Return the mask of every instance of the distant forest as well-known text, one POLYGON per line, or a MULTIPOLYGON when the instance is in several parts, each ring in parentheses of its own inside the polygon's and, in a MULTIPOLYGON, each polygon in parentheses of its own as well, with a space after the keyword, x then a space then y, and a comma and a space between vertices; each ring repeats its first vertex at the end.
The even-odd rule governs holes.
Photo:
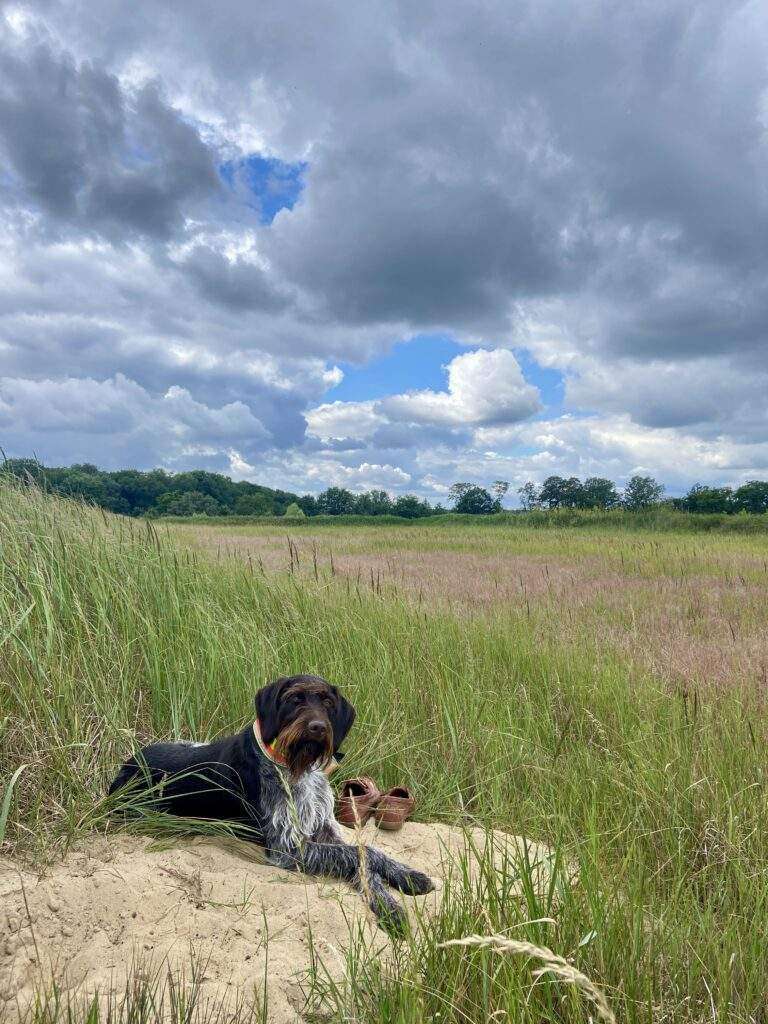
MULTIPOLYGON (((115 513, 131 516, 243 516, 392 515, 410 519, 453 512, 484 515, 502 511, 502 501, 509 489, 508 481, 496 480, 490 489, 467 482, 453 484, 448 493, 449 508, 407 494, 393 499, 384 489, 355 494, 345 488, 331 487, 316 496, 297 494, 243 481, 233 481, 224 475, 201 470, 173 473, 160 469, 144 471, 130 469, 106 472, 91 464, 77 464, 67 467, 46 467, 32 459, 7 459, 0 466, 0 476, 35 483, 45 490, 90 502, 115 513)), ((684 497, 664 499, 664 486, 649 476, 633 476, 621 491, 609 479, 550 476, 539 486, 530 481, 516 490, 523 510, 588 509, 640 511, 656 506, 694 513, 747 514, 768 514, 768 481, 751 480, 736 488, 694 485, 684 497)))

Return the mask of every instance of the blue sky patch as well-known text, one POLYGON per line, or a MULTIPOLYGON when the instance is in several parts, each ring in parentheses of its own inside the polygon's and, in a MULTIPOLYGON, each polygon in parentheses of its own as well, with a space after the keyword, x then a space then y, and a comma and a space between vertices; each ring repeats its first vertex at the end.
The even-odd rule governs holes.
POLYGON ((543 415, 549 417, 562 414, 564 401, 564 374, 558 370, 542 367, 524 350, 515 349, 515 355, 519 363, 526 381, 535 386, 539 389, 544 410, 543 415))
POLYGON ((454 341, 449 335, 420 335, 398 342, 387 354, 362 366, 344 362, 340 364, 345 376, 343 381, 329 393, 329 400, 358 401, 380 398, 413 390, 430 388, 436 391, 444 391, 447 387, 447 376, 443 366, 468 349, 454 341))
POLYGON ((304 187, 303 175, 307 167, 307 162, 288 163, 273 157, 265 157, 258 154, 252 154, 242 159, 221 164, 219 170, 222 178, 233 189, 239 185, 244 186, 252 195, 255 201, 248 204, 257 210, 262 224, 269 225, 280 210, 285 208, 292 209, 297 201, 304 187))
MULTIPOLYGON (((444 368, 453 358, 474 349, 458 343, 448 334, 420 335, 399 342, 385 355, 362 366, 343 362, 339 364, 345 375, 343 381, 329 392, 327 401, 362 401, 381 398, 417 389, 431 389, 438 392, 447 391, 447 375, 444 368)), ((563 375, 558 371, 541 367, 524 351, 516 349, 515 354, 520 364, 525 379, 539 389, 545 410, 543 416, 561 412, 563 404, 563 375)))

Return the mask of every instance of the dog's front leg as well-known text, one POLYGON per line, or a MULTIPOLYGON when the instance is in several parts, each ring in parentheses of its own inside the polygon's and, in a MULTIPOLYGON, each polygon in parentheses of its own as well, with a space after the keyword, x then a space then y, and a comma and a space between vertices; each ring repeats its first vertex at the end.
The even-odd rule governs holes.
POLYGON ((368 847, 356 847, 345 844, 331 826, 324 826, 310 839, 306 839, 302 844, 284 846, 281 836, 276 833, 266 835, 268 853, 272 862, 290 870, 302 870, 308 874, 335 878, 348 882, 364 895, 382 927, 396 935, 403 935, 407 929, 407 916, 403 908, 387 889, 383 877, 376 869, 376 864, 382 855, 368 847))
MULTIPOLYGON (((377 849, 363 845, 348 845, 340 836, 334 823, 326 823, 307 845, 307 857, 315 866, 317 873, 335 876, 337 865, 344 862, 346 872, 354 868, 355 873, 351 881, 365 896, 370 907, 383 927, 397 935, 403 935, 407 929, 407 916, 403 908, 387 889, 386 883, 393 884, 402 891, 416 895, 416 886, 407 881, 408 869, 387 857, 377 849)), ((429 886, 424 892, 430 891, 434 886, 427 876, 421 876, 429 886)))
POLYGON ((435 886, 433 880, 424 873, 399 862, 376 848, 366 847, 367 853, 373 870, 378 874, 391 886, 408 895, 425 895, 434 890, 435 886))
POLYGON ((426 874, 399 862, 376 848, 368 845, 355 845, 346 843, 339 833, 337 824, 334 822, 325 824, 317 833, 310 844, 318 851, 325 847, 329 848, 326 856, 332 859, 339 855, 334 852, 339 848, 347 852, 342 856, 349 857, 351 852, 358 865, 361 859, 365 860, 368 870, 379 876, 388 884, 408 895, 425 895, 435 889, 434 881, 426 874))
POLYGON ((433 881, 429 876, 394 859, 375 847, 351 845, 346 844, 338 831, 338 825, 334 822, 324 827, 324 842, 339 844, 356 852, 359 858, 359 851, 362 849, 370 870, 380 877, 388 884, 407 895, 425 895, 434 890, 435 886, 433 881))

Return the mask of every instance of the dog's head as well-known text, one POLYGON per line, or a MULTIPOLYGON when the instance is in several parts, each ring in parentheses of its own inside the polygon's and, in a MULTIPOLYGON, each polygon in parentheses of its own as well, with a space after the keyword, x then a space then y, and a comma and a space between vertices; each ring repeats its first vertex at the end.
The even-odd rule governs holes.
POLYGON ((256 710, 263 740, 274 746, 275 752, 285 759, 291 775, 296 778, 313 765, 326 766, 339 748, 354 722, 355 711, 351 703, 342 696, 337 688, 319 676, 308 675, 279 678, 259 691, 256 696, 256 710))

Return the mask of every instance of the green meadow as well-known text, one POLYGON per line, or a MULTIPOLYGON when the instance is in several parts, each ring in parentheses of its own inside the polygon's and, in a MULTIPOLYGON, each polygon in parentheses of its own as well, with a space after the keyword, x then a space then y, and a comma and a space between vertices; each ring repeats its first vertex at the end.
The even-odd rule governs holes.
MULTIPOLYGON (((3 854, 44 865, 90 834, 113 828, 102 797, 117 765, 135 743, 168 736, 201 739, 241 727, 249 718, 255 689, 277 675, 310 670, 338 682, 359 709, 343 772, 371 774, 384 786, 406 781, 419 793, 418 819, 499 828, 553 847, 556 873, 546 894, 525 883, 525 864, 456 876, 439 915, 418 925, 386 971, 352 944, 348 989, 331 987, 319 964, 307 979, 308 1017, 322 1004, 323 1020, 374 1022, 586 1022, 601 1013, 584 988, 552 973, 535 976, 542 962, 520 950, 443 945, 474 934, 548 948, 597 987, 621 1022, 765 1022, 768 970, 768 844, 766 840, 766 741, 768 730, 768 535, 607 527, 599 522, 546 528, 511 520, 490 529, 473 522, 362 526, 324 526, 165 524, 123 519, 26 488, 0 489, 0 835, 3 854), (522 873, 524 897, 512 895, 522 873)), ((42 1001, 34 1017, 42 1023, 98 1021, 97 1011, 69 1014, 42 1001)), ((127 1005, 123 1020, 165 1020, 152 999, 127 1005)))

